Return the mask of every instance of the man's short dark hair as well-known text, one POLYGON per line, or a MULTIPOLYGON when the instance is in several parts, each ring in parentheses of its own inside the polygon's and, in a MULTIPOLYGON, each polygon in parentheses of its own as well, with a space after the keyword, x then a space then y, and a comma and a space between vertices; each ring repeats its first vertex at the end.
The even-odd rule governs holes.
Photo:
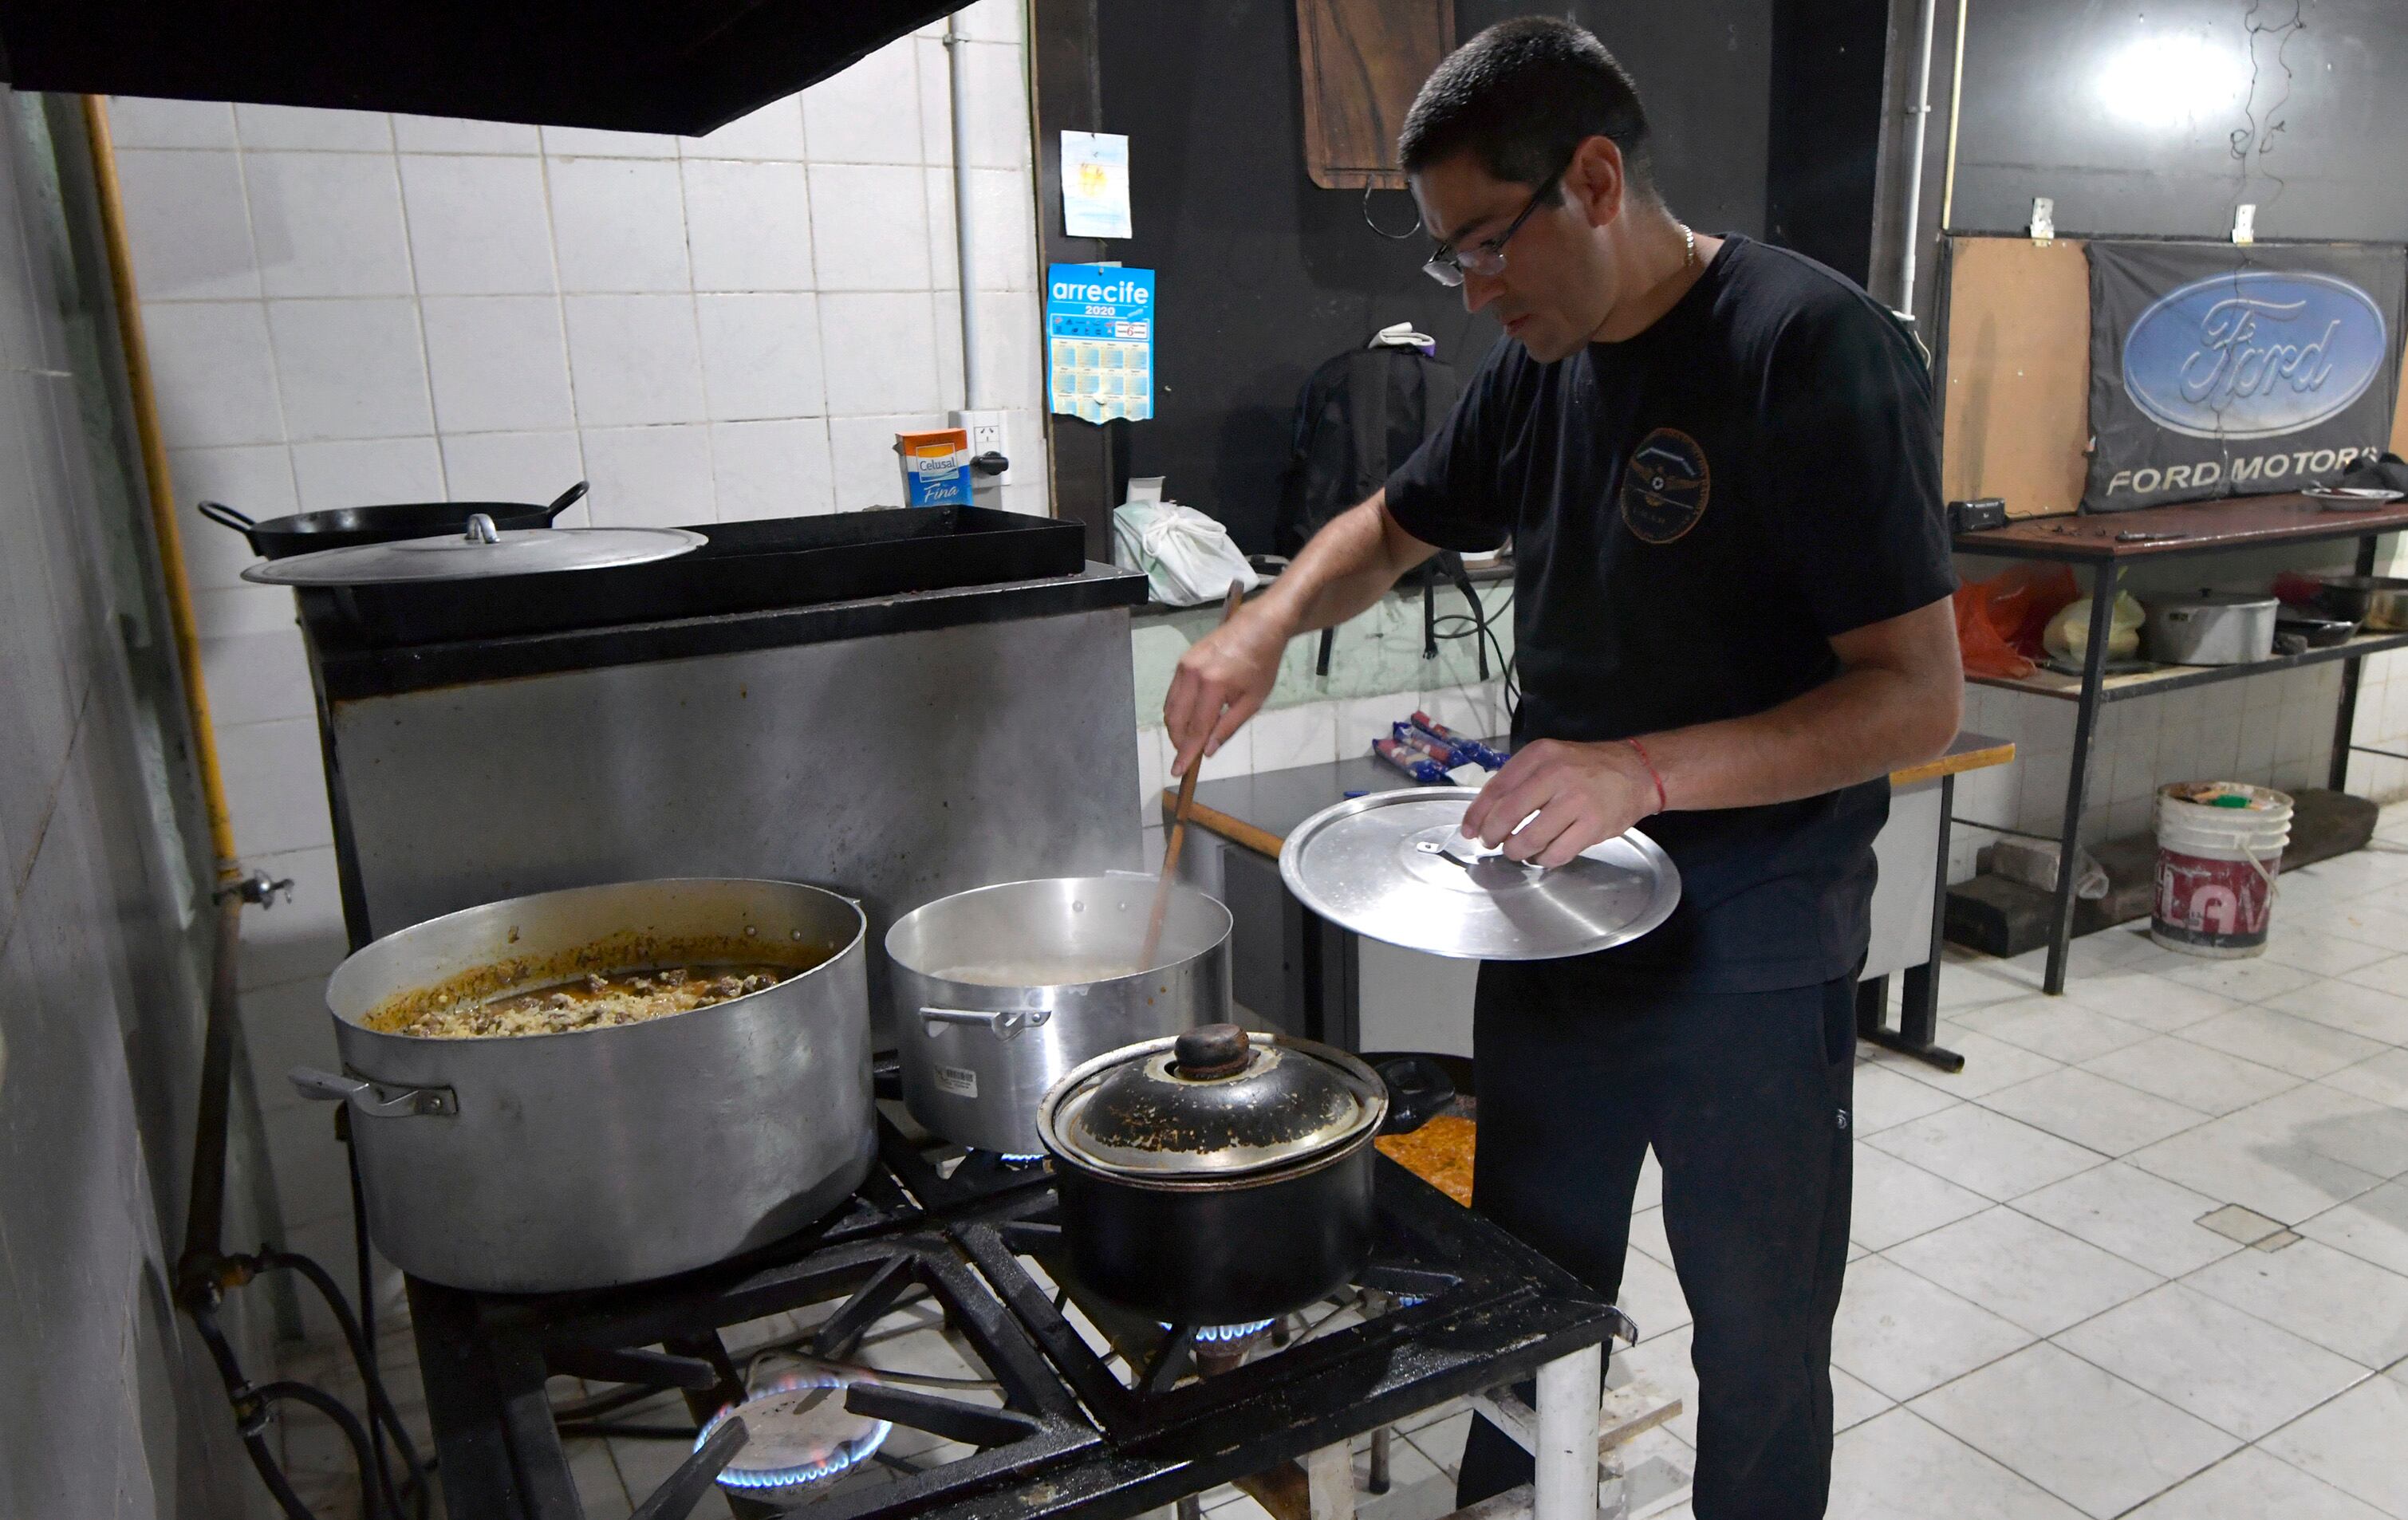
POLYGON ((1572 21, 1531 15, 1493 24, 1445 58, 1418 92, 1400 130, 1399 159, 1406 172, 1414 173, 1468 150, 1486 174, 1499 180, 1534 186, 1564 167, 1582 140, 1600 135, 1616 143, 1634 186, 1649 194, 1647 120, 1635 86, 1623 67, 1592 34, 1572 21))

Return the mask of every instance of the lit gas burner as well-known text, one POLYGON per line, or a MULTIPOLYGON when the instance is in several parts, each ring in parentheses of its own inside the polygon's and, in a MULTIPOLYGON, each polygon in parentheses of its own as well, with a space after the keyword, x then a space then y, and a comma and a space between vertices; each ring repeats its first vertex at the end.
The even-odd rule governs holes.
POLYGON ((1243 1323, 1200 1326, 1193 1334, 1191 1343, 1197 1374, 1208 1378, 1223 1374, 1241 1365, 1273 1329, 1276 1321, 1266 1319, 1243 1323))
POLYGON ((844 1391, 853 1380, 824 1369, 810 1368, 782 1374, 740 1405, 720 1411, 701 1429, 695 1442, 698 1449, 731 1413, 742 1415, 749 1434, 748 1442, 717 1478, 722 1486, 754 1494, 800 1488, 838 1476, 873 1455, 892 1429, 891 1423, 853 1414, 844 1408, 844 1391))
POLYGON ((1042 1154, 1011 1154, 968 1148, 953 1170, 954 1178, 967 1178, 1025 1171, 1042 1164, 1045 1159, 1042 1154))

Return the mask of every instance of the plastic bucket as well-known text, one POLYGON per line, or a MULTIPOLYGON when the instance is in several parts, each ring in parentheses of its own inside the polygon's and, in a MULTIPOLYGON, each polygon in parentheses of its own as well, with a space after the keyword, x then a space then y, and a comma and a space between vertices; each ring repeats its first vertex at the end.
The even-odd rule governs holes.
POLYGON ((2265 949, 2276 877, 2294 810, 2291 797, 2274 790, 2232 782, 2185 782, 2162 786, 2157 795, 2157 857, 2150 934, 2156 942, 2177 951, 2215 959, 2259 955, 2265 949))

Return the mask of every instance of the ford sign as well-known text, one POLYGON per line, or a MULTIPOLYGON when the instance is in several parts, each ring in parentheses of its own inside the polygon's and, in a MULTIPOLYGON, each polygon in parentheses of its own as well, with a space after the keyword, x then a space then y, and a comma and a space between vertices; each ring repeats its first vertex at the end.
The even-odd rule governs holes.
POLYGON ((2128 396, 2144 414, 2166 429, 2202 438, 2246 439, 2287 435, 2336 416, 2356 402, 2386 369, 2389 339, 2382 310, 2366 293, 2347 280, 2318 273, 2246 270, 2202 279, 2177 288, 2147 308, 2125 336, 2122 380, 2128 396))

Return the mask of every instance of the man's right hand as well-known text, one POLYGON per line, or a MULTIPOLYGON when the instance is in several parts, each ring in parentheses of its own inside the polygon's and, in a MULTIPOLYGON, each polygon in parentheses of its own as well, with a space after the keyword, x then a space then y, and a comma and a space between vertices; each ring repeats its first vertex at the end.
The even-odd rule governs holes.
POLYGON ((1258 601, 1242 608, 1229 622, 1193 645, 1180 660, 1165 700, 1164 723, 1175 751, 1171 775, 1184 777, 1188 767, 1211 754, 1260 708, 1273 687, 1290 634, 1276 607, 1258 601))

